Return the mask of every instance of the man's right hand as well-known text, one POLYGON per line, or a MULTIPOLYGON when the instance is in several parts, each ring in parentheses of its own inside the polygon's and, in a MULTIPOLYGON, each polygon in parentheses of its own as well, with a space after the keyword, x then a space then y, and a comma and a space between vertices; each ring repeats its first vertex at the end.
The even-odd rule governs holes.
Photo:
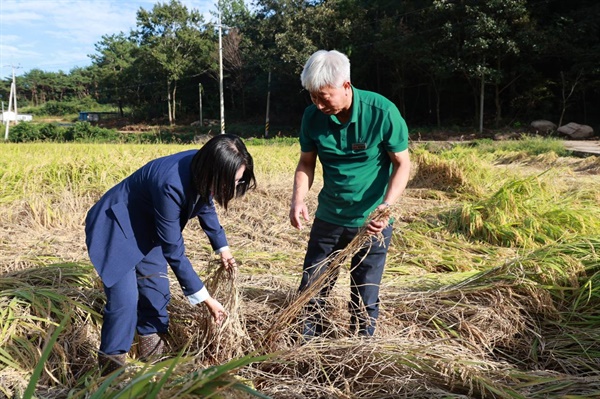
POLYGON ((298 229, 303 229, 302 218, 307 222, 309 221, 309 216, 307 207, 304 203, 296 204, 292 203, 289 214, 290 220, 292 226, 298 229))

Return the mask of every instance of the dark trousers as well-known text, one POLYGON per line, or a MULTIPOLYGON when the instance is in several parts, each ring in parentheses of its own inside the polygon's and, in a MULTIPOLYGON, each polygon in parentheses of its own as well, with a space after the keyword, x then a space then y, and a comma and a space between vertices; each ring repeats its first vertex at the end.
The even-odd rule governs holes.
MULTIPOLYGON (((379 290, 392 233, 392 225, 383 229, 384 244, 380 245, 375 236, 372 240, 372 245, 368 248, 364 248, 352 257, 350 266, 351 288, 349 307, 351 317, 350 324, 352 330, 358 329, 359 334, 371 336, 375 330, 376 319, 379 315, 379 290), (361 304, 366 312, 361 311, 361 304)), ((299 290, 304 291, 327 270, 329 264, 321 262, 336 251, 344 249, 357 234, 359 229, 339 226, 315 219, 311 231, 303 267, 303 274, 299 290)), ((322 331, 322 309, 326 299, 337 280, 337 274, 326 281, 316 298, 311 299, 307 308, 308 318, 304 324, 304 335, 319 335, 322 331)))
POLYGON ((141 335, 167 332, 169 321, 167 307, 171 297, 167 272, 167 264, 160 247, 156 247, 148 254, 146 258, 114 285, 110 287, 104 286, 107 302, 104 309, 101 337, 100 352, 108 355, 128 353, 132 345, 136 331, 141 335))

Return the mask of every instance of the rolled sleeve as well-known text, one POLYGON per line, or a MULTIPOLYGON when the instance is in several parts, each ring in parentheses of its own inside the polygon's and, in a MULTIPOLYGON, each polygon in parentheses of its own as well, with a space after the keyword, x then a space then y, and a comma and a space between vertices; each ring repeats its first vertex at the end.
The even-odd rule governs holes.
POLYGON ((226 246, 222 247, 216 250, 215 251, 216 254, 220 254, 225 251, 229 251, 230 250, 229 246, 226 246))
POLYGON ((191 295, 188 295, 187 297, 190 303, 190 304, 195 305, 203 302, 210 297, 210 296, 205 286, 201 290, 191 295))

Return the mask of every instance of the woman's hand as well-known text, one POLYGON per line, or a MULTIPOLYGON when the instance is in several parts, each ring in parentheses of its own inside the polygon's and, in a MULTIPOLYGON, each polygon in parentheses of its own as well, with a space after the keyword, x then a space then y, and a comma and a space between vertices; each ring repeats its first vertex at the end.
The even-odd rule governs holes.
POLYGON ((232 276, 236 274, 238 265, 235 259, 229 250, 227 250, 220 253, 221 258, 221 262, 227 272, 232 276))
POLYGON ((224 308, 216 299, 210 297, 203 302, 207 307, 213 318, 213 319, 217 325, 221 325, 225 320, 228 316, 227 312, 224 308))

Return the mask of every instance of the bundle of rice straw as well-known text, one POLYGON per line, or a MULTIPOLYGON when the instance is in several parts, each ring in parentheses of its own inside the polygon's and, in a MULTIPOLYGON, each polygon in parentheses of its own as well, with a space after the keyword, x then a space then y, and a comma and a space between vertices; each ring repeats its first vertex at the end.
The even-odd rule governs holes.
POLYGON ((319 291, 323 288, 324 284, 339 273, 340 267, 358 253, 361 249, 370 247, 376 241, 378 245, 384 245, 384 236, 380 233, 375 236, 375 240, 373 240, 373 235, 369 233, 366 228, 372 220, 380 221, 382 220, 389 221, 391 213, 391 207, 377 209, 373 211, 352 241, 342 250, 334 252, 315 267, 319 268, 328 264, 326 271, 324 272, 310 284, 308 288, 296 294, 288 306, 281 311, 278 317, 272 324, 265 334, 261 345, 269 351, 276 350, 275 343, 278 342, 283 333, 288 332, 294 327, 294 323, 300 313, 304 310, 310 299, 316 296, 319 291))
POLYGON ((200 314, 199 319, 200 330, 204 333, 199 339, 199 344, 201 351, 205 357, 216 364, 221 364, 235 358, 243 357, 254 350, 253 345, 245 326, 245 321, 240 311, 240 292, 237 282, 237 272, 228 273, 219 261, 210 261, 205 274, 209 276, 203 280, 211 296, 218 300, 228 313, 228 318, 219 326, 215 323, 210 313, 205 307, 200 314))

